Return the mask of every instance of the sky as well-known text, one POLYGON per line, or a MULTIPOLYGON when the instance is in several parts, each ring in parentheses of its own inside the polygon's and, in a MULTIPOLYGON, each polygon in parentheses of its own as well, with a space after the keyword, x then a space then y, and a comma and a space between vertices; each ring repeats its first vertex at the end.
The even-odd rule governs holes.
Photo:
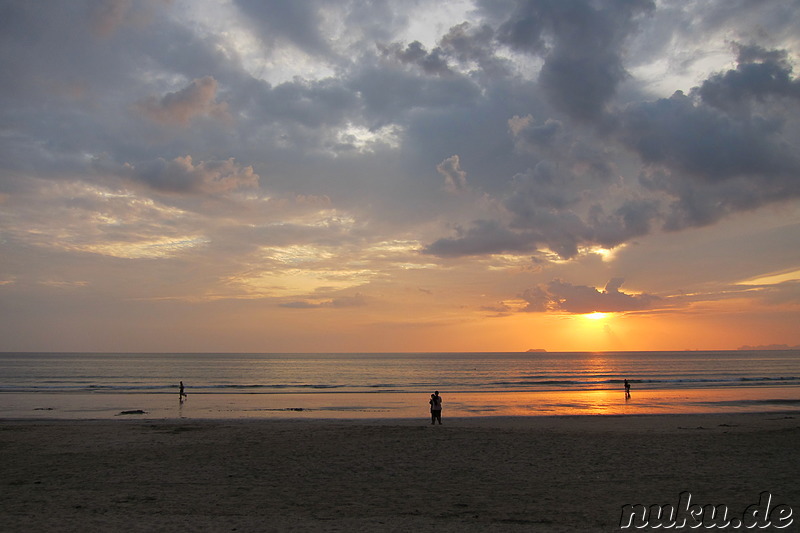
POLYGON ((59 2, 0 1, 0 351, 225 352, 354 352, 687 350, 800 345, 800 78, 800 2, 792 0, 402 0, 79 0, 59 2))

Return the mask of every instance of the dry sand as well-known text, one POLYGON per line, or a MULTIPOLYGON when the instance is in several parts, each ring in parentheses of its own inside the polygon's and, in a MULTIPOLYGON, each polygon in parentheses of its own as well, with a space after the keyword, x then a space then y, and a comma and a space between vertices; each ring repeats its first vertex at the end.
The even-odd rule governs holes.
POLYGON ((798 531, 800 506, 800 414, 768 414, 553 417, 446 419, 443 426, 432 427, 424 420, 323 421, 303 420, 237 420, 223 421, 145 420, 69 421, 0 421, 0 531, 344 531, 431 531, 442 532, 497 531, 617 531, 624 503, 677 504, 680 492, 691 491, 694 503, 726 504, 735 516, 769 490, 777 503, 787 504, 796 510, 793 525, 781 531, 798 531))

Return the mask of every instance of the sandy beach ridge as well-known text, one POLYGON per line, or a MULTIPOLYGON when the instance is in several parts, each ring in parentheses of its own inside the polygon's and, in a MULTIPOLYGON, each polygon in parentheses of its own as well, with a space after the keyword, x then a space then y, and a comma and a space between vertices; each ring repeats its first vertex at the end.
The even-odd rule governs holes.
MULTIPOLYGON (((276 531, 618 531, 622 505, 677 503, 680 492, 689 491, 698 504, 724 504, 737 516, 768 490, 778 502, 800 511, 800 416, 797 412, 750 414, 444 418, 445 425, 432 427, 426 419, 327 420, 157 420, 121 418, 113 420, 0 420, 0 531, 10 531, 276 531)), ((784 531, 798 531, 796 522, 784 531)))

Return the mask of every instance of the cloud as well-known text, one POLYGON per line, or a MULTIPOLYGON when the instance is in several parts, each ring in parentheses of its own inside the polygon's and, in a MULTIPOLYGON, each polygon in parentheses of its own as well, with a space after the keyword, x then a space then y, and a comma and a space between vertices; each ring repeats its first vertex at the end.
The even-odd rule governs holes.
POLYGON ((521 311, 528 312, 556 312, 561 311, 573 314, 586 314, 596 312, 604 313, 638 311, 650 309, 662 301, 659 296, 644 294, 626 294, 619 290, 623 282, 622 278, 614 278, 608 282, 602 292, 593 287, 574 285, 558 279, 526 290, 519 296, 528 303, 521 311))
POLYGON ((474 256, 507 253, 531 252, 536 250, 536 236, 510 231, 494 221, 484 220, 476 220, 469 229, 458 228, 456 238, 442 238, 423 248, 422 253, 442 257, 455 257, 474 256))
POLYGON ((109 37, 125 19, 133 4, 132 0, 93 0, 90 4, 90 16, 92 31, 97 35, 101 37, 109 37))
MULTIPOLYGON (((518 0, 450 2, 335 1, 77 0, 40 7, 34 1, 6 0, 0 18, 0 121, 0 231, 6 259, 0 279, 40 279, 93 280, 82 292, 119 297, 194 295, 195 299, 265 298, 299 308, 345 306, 337 291, 362 289, 388 302, 369 313, 407 312, 415 301, 431 314, 508 298, 511 271, 531 276, 530 308, 580 300, 563 286, 535 285, 561 275, 582 288, 592 266, 648 274, 638 282, 643 290, 697 287, 700 274, 677 274, 667 259, 642 271, 644 250, 656 243, 676 243, 668 256, 681 257, 686 243, 702 240, 691 228, 719 224, 701 234, 718 235, 742 219, 729 215, 762 208, 751 220, 780 226, 788 237, 756 254, 780 265, 720 267, 719 257, 736 257, 736 245, 695 248, 698 262, 710 265, 702 283, 735 268, 743 280, 791 266, 791 209, 800 194, 798 79, 792 69, 800 50, 795 36, 800 13, 791 2, 708 1, 692 2, 518 0), (481 298, 454 290, 464 275, 481 285, 481 298), (201 271, 177 289, 172 281, 187 275, 189 260, 201 271), (124 265, 143 284, 119 281, 119 265, 124 265), (433 300, 408 287, 426 287, 442 297, 433 300), (637 242, 615 255, 601 251, 637 242)), ((600 302, 633 297, 609 286, 600 302)))
POLYGON ((607 249, 612 249, 637 237, 645 236, 650 233, 655 222, 661 219, 661 205, 657 200, 637 198, 627 200, 609 215, 599 203, 592 206, 588 220, 588 224, 591 229, 591 236, 590 241, 607 249))
POLYGON ((655 9, 655 2, 614 2, 599 4, 586 0, 566 2, 549 1, 517 2, 515 9, 498 30, 499 40, 514 49, 545 58, 539 77, 539 83, 552 103, 573 118, 581 120, 595 120, 601 116, 620 84, 629 75, 623 65, 622 46, 635 30, 637 19, 655 9))
POLYGON ((800 80, 792 79, 792 69, 786 50, 768 50, 756 45, 745 45, 737 44, 738 53, 737 68, 713 75, 702 83, 698 90, 699 95, 705 103, 714 107, 735 113, 741 105, 748 110, 753 102, 764 102, 768 99, 783 98, 800 99, 800 80))
POLYGON ((379 44, 378 47, 384 56, 390 56, 403 63, 417 65, 425 74, 437 74, 441 75, 452 74, 447 62, 440 48, 435 49, 429 53, 419 41, 414 41, 404 48, 398 43, 394 43, 390 45, 379 44))
POLYGON ((409 120, 407 114, 419 109, 436 109, 438 114, 450 108, 458 109, 480 100, 480 89, 474 81, 462 76, 424 76, 416 72, 367 63, 354 72, 349 79, 350 88, 359 92, 368 126, 374 129, 390 123, 403 124, 409 120))
POLYGON ((319 128, 325 126, 336 126, 346 122, 358 110, 358 98, 342 80, 327 78, 317 81, 298 79, 271 87, 267 84, 262 85, 257 95, 259 118, 274 121, 293 121, 310 128, 319 128))
POLYGON ((360 307, 368 304, 364 295, 358 293, 352 296, 343 296, 327 300, 320 301, 298 300, 279 304, 279 307, 294 309, 309 309, 332 308, 338 309, 341 308, 360 307))
POLYGON ((513 67, 508 60, 503 58, 497 54, 497 46, 496 31, 488 24, 473 26, 466 22, 454 26, 440 39, 440 47, 449 57, 458 62, 462 69, 474 73, 479 72, 486 76, 492 76, 496 79, 510 75, 513 71, 513 67))
POLYGON ((186 87, 178 91, 169 93, 161 98, 150 97, 137 106, 149 117, 161 123, 188 126, 192 119, 199 116, 207 116, 226 121, 230 120, 227 102, 216 102, 216 97, 218 85, 217 81, 209 75, 199 79, 195 79, 186 87))
POLYGON ((271 48, 276 40, 290 43, 310 56, 329 56, 332 52, 331 48, 322 31, 324 24, 319 12, 319 5, 315 2, 297 2, 293 0, 235 0, 236 7, 245 15, 258 36, 267 47, 271 48))
POLYGON ((564 135, 564 127, 562 122, 551 118, 546 120, 543 124, 537 125, 530 114, 523 117, 515 116, 508 120, 509 127, 518 149, 528 152, 533 152, 554 147, 558 141, 559 137, 564 135))
POLYGON ((564 159, 572 162, 568 168, 545 158, 534 167, 515 176, 500 204, 508 216, 507 220, 475 221, 473 227, 467 230, 460 229, 455 237, 438 240, 424 249, 426 253, 451 257, 486 254, 529 252, 545 248, 565 259, 575 258, 581 249, 599 246, 612 248, 634 237, 647 234, 659 214, 659 203, 648 199, 632 198, 611 198, 617 191, 605 188, 612 170, 597 155, 583 149, 578 142, 568 149, 569 155, 564 159), (490 244, 493 240, 498 242, 494 247, 490 244))
POLYGON ((669 98, 629 107, 621 116, 620 135, 623 141, 632 148, 650 165, 659 165, 706 182, 717 183, 739 176, 748 176, 757 179, 765 174, 773 176, 796 171, 799 167, 797 160, 780 140, 780 124, 765 117, 752 120, 733 117, 701 103, 691 96, 677 92, 669 98))
POLYGON ((783 51, 769 51, 755 47, 739 47, 739 62, 737 69, 713 75, 688 95, 678 90, 671 97, 629 106, 619 114, 616 128, 619 139, 641 157, 647 167, 641 182, 649 189, 666 193, 674 199, 665 215, 664 229, 670 230, 709 225, 727 215, 800 196, 800 183, 796 178, 800 170, 800 158, 796 155, 786 117, 800 111, 800 82, 793 77, 783 51))
MULTIPOLYGON (((616 108, 604 102, 602 113, 569 113, 576 120, 592 119, 600 129, 597 136, 564 121, 551 118, 535 119, 532 114, 516 115, 507 120, 509 134, 520 157, 528 157, 532 164, 526 171, 516 173, 499 198, 510 216, 494 222, 493 233, 502 234, 503 242, 525 242, 514 249, 547 248, 566 260, 577 256, 582 248, 601 246, 609 249, 659 229, 674 231, 713 224, 727 216, 800 196, 800 159, 793 148, 796 135, 792 120, 800 110, 800 81, 793 77, 787 51, 736 45, 738 68, 712 74, 688 94, 677 90, 670 98, 649 99, 616 108), (641 171, 637 179, 621 181, 620 166, 630 164, 620 146, 638 156, 641 171), (604 135, 619 142, 619 146, 601 141, 604 135)), ((433 243, 425 252, 472 255, 481 248, 492 254, 509 247, 476 246, 477 228, 433 243)), ((501 33, 510 45, 541 54, 558 44, 549 42, 549 13, 537 20, 525 20, 523 26, 543 24, 542 41, 516 41, 513 27, 506 24, 501 33)), ((583 14, 604 19, 605 15, 590 9, 583 14)), ((620 31, 631 29, 623 24, 620 31)), ((479 226, 486 229, 485 219, 479 226)))
POLYGON ((454 155, 440 162, 435 169, 444 177, 446 190, 453 193, 467 189, 467 173, 461 169, 459 155, 454 155))
POLYGON ((244 167, 238 164, 231 158, 220 161, 204 161, 194 164, 191 156, 187 155, 168 161, 161 158, 151 162, 128 167, 130 176, 137 180, 147 184, 154 189, 165 192, 179 192, 215 194, 219 194, 242 188, 252 188, 258 185, 259 177, 253 170, 252 166, 244 167))

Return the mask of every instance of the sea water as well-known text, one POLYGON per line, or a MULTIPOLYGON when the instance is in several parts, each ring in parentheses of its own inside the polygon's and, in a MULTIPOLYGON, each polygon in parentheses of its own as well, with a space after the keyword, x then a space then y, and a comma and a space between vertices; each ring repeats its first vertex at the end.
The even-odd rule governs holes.
POLYGON ((205 418, 298 417, 307 418, 403 418, 427 416, 429 394, 437 389, 444 398, 444 416, 509 416, 779 411, 800 410, 800 350, 775 351, 687 351, 683 352, 507 353, 214 354, 0 353, 0 418, 108 418, 112 417, 205 418), (179 381, 183 381, 188 398, 179 402, 179 381), (622 384, 626 378, 632 385, 630 398, 626 397, 622 384))

